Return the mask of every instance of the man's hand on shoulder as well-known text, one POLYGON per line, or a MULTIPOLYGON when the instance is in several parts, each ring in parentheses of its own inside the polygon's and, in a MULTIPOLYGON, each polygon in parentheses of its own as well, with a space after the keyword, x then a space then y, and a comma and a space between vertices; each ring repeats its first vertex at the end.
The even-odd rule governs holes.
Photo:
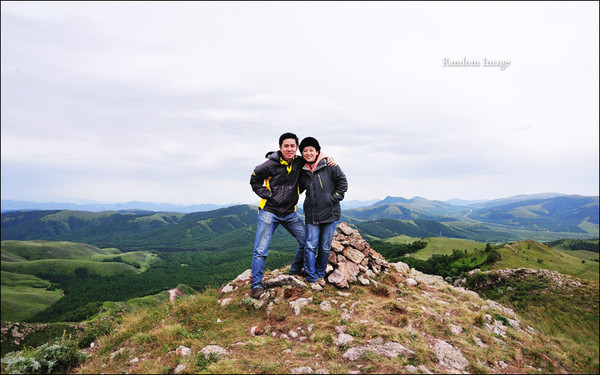
POLYGON ((336 167, 337 165, 337 164, 334 159, 333 157, 328 156, 327 159, 327 165, 331 167, 336 167))

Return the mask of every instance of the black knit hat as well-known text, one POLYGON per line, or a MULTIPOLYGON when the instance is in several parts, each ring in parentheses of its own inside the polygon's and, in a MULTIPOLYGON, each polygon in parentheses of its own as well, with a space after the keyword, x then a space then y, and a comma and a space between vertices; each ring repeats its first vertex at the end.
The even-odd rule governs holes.
POLYGON ((301 142, 299 146, 300 152, 302 152, 305 147, 310 146, 314 147, 317 150, 315 151, 320 151, 321 149, 319 143, 315 138, 311 137, 305 137, 301 142))

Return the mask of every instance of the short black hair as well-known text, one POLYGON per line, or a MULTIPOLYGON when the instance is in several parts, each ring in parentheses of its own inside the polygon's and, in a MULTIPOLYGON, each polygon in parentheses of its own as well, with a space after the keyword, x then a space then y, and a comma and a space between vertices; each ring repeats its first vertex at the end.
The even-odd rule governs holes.
POLYGON ((282 144, 285 139, 294 139, 296 143, 297 146, 299 142, 298 139, 298 137, 293 133, 288 132, 283 134, 282 134, 279 139, 279 146, 281 147, 282 144))

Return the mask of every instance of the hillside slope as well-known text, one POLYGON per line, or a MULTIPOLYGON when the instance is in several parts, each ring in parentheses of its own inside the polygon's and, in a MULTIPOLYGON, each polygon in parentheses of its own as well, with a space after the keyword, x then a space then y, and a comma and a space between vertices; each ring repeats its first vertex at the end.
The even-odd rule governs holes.
POLYGON ((501 259, 494 263, 490 270, 497 270, 515 268, 520 268, 543 269, 560 272, 562 274, 575 276, 582 279, 598 282, 599 278, 598 253, 586 252, 593 260, 587 261, 581 256, 570 251, 566 251, 554 248, 546 244, 530 240, 505 244, 498 252, 501 256, 501 259))
MULTIPOLYGON (((342 219, 359 227, 364 234, 381 239, 402 235, 417 237, 429 237, 438 236, 469 239, 478 241, 499 242, 530 238, 541 241, 548 241, 569 238, 585 239, 598 236, 600 226, 598 222, 598 197, 559 196, 559 197, 531 200, 502 200, 492 207, 477 206, 459 207, 447 203, 419 198, 407 199, 390 197, 372 206, 342 211, 342 219)), ((206 212, 198 212, 187 214, 168 212, 128 211, 115 211, 93 212, 64 210, 7 212, 1 214, 2 240, 43 240, 80 242, 103 248, 115 247, 125 252, 140 250, 178 251, 221 250, 231 247, 227 237, 235 232, 235 245, 252 247, 253 237, 243 232, 253 230, 256 224, 256 206, 238 205, 206 212)), ((278 245, 282 239, 277 232, 272 244, 278 245)))
POLYGON ((156 373, 160 372, 211 373, 537 373, 577 373, 598 371, 597 349, 591 363, 585 363, 585 355, 569 353, 561 340, 545 335, 522 320, 512 310, 492 301, 481 299, 476 293, 451 286, 439 278, 417 272, 398 262, 386 273, 382 273, 367 286, 352 285, 344 291, 328 284, 322 293, 313 292, 303 283, 276 270, 267 274, 267 279, 278 280, 259 301, 249 298, 249 272, 244 273, 218 291, 213 290, 150 310, 142 309, 126 316, 110 335, 98 338, 92 357, 73 372, 78 373, 156 373))
MULTIPOLYGON (((523 272, 508 272, 517 278, 499 283, 492 297, 508 298, 502 304, 481 298, 477 293, 448 284, 440 277, 421 273, 400 262, 390 264, 364 241, 356 230, 340 223, 334 237, 327 279, 328 283, 321 292, 313 292, 302 279, 287 275, 286 268, 265 272, 266 293, 258 300, 250 298, 250 269, 220 287, 156 305, 157 297, 118 317, 97 316, 100 327, 90 323, 89 333, 84 334, 87 359, 70 373, 438 373, 594 373, 598 372, 598 284, 564 276, 553 277, 552 289, 536 275, 525 283, 518 279, 523 272), (523 314, 536 306, 538 296, 551 299, 553 319, 545 319, 544 311, 531 315, 523 314), (517 294, 506 293, 509 285, 517 294)), ((8 362, 33 350, 11 356, 8 362)))
POLYGON ((567 232, 597 233, 600 218, 599 197, 565 196, 527 200, 490 207, 475 209, 464 217, 482 222, 518 227, 534 230, 546 230, 558 232, 567 232))
POLYGON ((113 211, 97 212, 73 211, 54 211, 12 212, 2 214, 2 240, 34 240, 67 241, 85 243, 104 248, 116 247, 124 251, 146 250, 179 251, 195 250, 203 248, 202 243, 241 228, 249 227, 256 224, 256 209, 247 205, 239 205, 206 212, 199 212, 188 214, 153 212, 117 212, 113 211))

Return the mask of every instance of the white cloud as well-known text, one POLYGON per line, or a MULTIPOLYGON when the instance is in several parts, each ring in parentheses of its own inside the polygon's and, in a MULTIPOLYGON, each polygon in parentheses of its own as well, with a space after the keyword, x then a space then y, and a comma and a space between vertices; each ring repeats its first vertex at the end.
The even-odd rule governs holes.
POLYGON ((382 198, 387 195, 422 196, 432 199, 480 199, 546 191, 598 195, 598 3, 344 3, 66 2, 2 2, 2 199, 54 200, 58 197, 112 201, 147 200, 181 203, 257 202, 247 182, 252 169, 263 161, 265 152, 276 149, 279 135, 287 131, 318 138, 326 152, 337 159, 351 182, 348 199, 382 198), (471 67, 443 67, 444 58, 481 60, 485 58, 511 61, 509 68, 471 67))

